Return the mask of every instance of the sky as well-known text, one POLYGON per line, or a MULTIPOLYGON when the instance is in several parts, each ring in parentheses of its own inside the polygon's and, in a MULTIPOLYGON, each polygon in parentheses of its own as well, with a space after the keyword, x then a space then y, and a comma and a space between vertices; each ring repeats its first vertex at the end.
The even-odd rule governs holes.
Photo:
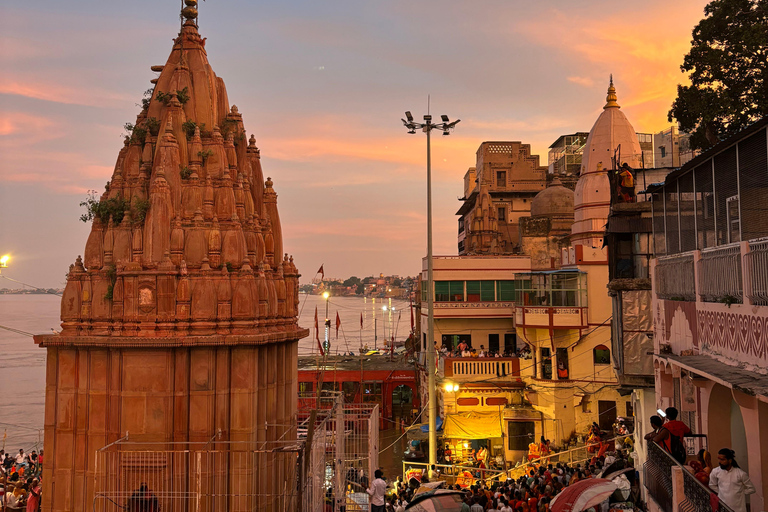
MULTIPOLYGON (((247 132, 256 136, 265 174, 275 182, 286 250, 293 255, 306 283, 323 263, 326 277, 417 274, 426 249, 426 143, 424 134, 408 135, 399 118, 409 109, 418 120, 429 111, 462 120, 450 137, 434 136, 432 142, 434 254, 456 255, 457 211, 467 169, 475 164, 477 147, 484 141, 516 140, 528 143, 546 166, 548 146, 563 134, 589 130, 604 106, 609 76, 612 72, 620 104, 638 133, 668 128, 667 114, 679 83, 687 83, 679 67, 690 46, 691 31, 702 17, 706 0, 665 1, 457 0, 208 1, 200 3, 199 26, 212 68, 226 83, 230 102, 239 106, 247 132)), ((62 287, 68 267, 83 250, 91 226, 78 221, 88 189, 102 192, 113 171, 126 123, 135 121, 142 95, 155 76, 149 66, 165 63, 178 30, 179 1, 27 0, 0 4, 0 253, 13 257, 2 275, 40 287, 62 287)), ((0 279, 0 288, 18 285, 0 279)))

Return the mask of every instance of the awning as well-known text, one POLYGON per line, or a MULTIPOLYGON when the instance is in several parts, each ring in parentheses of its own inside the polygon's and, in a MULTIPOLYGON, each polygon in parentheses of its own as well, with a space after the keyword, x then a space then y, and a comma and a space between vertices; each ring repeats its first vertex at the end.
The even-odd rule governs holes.
POLYGON ((699 355, 681 356, 670 354, 655 354, 655 358, 665 360, 682 368, 716 382, 726 387, 738 390, 750 395, 755 396, 761 401, 768 402, 768 376, 749 371, 735 366, 728 365, 706 355, 699 355))
POLYGON ((479 439, 498 438, 502 437, 502 425, 500 412, 479 412, 471 411, 466 413, 450 414, 446 416, 443 438, 474 439, 479 439))
POLYGON ((652 219, 648 217, 622 216, 611 216, 608 220, 606 231, 610 233, 649 233, 653 231, 652 226, 652 219))

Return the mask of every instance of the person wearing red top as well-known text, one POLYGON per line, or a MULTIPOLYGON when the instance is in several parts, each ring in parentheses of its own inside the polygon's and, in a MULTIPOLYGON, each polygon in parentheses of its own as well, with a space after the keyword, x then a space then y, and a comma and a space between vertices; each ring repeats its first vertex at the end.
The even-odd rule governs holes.
POLYGON ((671 452, 671 435, 679 438, 681 442, 684 442, 682 438, 691 434, 690 428, 681 421, 677 420, 678 411, 675 407, 670 407, 665 410, 667 420, 654 438, 655 442, 662 445, 669 452, 671 452))

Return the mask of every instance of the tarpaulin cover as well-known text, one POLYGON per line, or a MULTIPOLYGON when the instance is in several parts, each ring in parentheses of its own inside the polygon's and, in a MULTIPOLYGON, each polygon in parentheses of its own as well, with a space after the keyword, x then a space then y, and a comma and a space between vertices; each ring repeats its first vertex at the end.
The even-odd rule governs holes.
POLYGON ((502 437, 502 431, 501 416, 499 412, 477 412, 471 411, 466 413, 452 414, 447 415, 445 422, 445 427, 444 438, 472 439, 479 439, 498 438, 502 437))
MULTIPOLYGON (((443 419, 438 416, 436 419, 436 431, 440 431, 443 426, 443 419)), ((427 423, 422 425, 421 424, 420 428, 422 432, 429 432, 429 424, 427 423)))

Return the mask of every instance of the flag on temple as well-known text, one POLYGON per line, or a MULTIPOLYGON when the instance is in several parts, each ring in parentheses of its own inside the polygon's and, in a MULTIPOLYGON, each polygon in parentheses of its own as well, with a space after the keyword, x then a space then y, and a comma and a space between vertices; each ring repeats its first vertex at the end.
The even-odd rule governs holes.
POLYGON ((316 334, 316 339, 320 353, 320 355, 324 355, 324 353, 322 345, 319 339, 319 332, 318 315, 318 311, 317 307, 316 307, 314 319, 314 323, 316 334))
POLYGON ((361 311, 360 318, 360 329, 363 329, 363 314, 361 311))
POLYGON ((324 280, 324 264, 321 264, 321 266, 317 272, 317 273, 321 275, 321 280, 324 280))
POLYGON ((414 327, 414 310, 413 305, 411 305, 410 310, 410 317, 411 327, 411 331, 413 331, 414 327))
POLYGON ((338 339, 338 332, 341 325, 341 322, 340 317, 338 312, 337 311, 336 318, 336 339, 338 339))

